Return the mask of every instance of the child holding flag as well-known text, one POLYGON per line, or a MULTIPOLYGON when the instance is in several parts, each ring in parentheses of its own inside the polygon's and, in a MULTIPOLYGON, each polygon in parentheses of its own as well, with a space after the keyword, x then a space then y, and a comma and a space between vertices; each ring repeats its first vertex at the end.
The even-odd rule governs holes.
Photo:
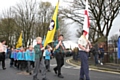
POLYGON ((46 70, 43 57, 42 50, 44 50, 44 47, 42 45, 42 38, 41 37, 37 37, 36 39, 37 43, 34 47, 35 55, 35 68, 33 72, 33 80, 40 80, 37 78, 38 72, 41 66, 41 68, 42 80, 47 80, 46 77, 46 70))

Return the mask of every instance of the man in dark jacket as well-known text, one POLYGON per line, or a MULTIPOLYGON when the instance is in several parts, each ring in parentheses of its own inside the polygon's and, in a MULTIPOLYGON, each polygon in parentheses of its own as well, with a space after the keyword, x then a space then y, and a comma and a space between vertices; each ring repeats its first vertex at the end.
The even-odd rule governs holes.
POLYGON ((64 52, 65 48, 63 42, 62 43, 63 39, 63 35, 62 34, 58 36, 58 40, 55 41, 54 44, 55 51, 54 52, 57 64, 58 65, 54 68, 55 74, 57 74, 59 78, 64 78, 62 74, 61 73, 61 69, 64 64, 64 52))
POLYGON ((91 51, 94 57, 95 63, 96 66, 98 63, 98 45, 96 43, 93 47, 92 45, 90 52, 91 51))

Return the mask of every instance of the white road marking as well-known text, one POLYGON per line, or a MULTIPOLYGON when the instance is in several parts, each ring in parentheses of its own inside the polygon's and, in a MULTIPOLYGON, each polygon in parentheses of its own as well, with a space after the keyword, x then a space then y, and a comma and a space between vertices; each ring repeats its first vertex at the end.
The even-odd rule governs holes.
MULTIPOLYGON (((66 65, 63 65, 63 68, 75 69, 80 69, 80 67, 71 66, 67 65, 69 66, 66 65)), ((50 64, 50 66, 54 67, 58 64, 50 64)))

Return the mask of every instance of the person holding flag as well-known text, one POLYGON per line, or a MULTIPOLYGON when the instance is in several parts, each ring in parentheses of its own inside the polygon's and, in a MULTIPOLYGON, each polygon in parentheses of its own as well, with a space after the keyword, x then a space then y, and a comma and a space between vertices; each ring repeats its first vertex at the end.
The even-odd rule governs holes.
POLYGON ((55 73, 56 74, 57 74, 59 78, 64 78, 64 77, 61 73, 61 69, 64 64, 64 55, 65 47, 63 43, 63 35, 61 33, 58 37, 58 41, 57 39, 54 43, 54 50, 55 48, 54 52, 57 64, 57 66, 53 69, 55 73))
POLYGON ((33 73, 33 80, 40 80, 37 78, 38 72, 41 68, 42 80, 47 80, 46 77, 46 70, 44 62, 43 55, 42 53, 45 48, 42 46, 42 38, 41 37, 37 37, 36 39, 37 43, 34 47, 35 55, 35 67, 33 73))
POLYGON ((89 73, 89 69, 88 58, 88 54, 87 53, 91 50, 89 48, 91 45, 90 41, 88 39, 89 29, 90 25, 88 13, 88 0, 86 0, 86 4, 85 15, 83 28, 82 35, 78 40, 78 44, 79 52, 78 54, 81 62, 80 75, 79 80, 84 80, 84 75, 86 79, 86 80, 90 80, 89 73))
POLYGON ((78 80, 84 80, 84 74, 86 78, 86 80, 90 80, 89 75, 89 69, 88 58, 88 54, 86 54, 90 51, 89 46, 90 46, 89 42, 86 38, 87 32, 83 30, 82 35, 79 39, 78 41, 79 53, 78 52, 81 63, 80 75, 80 79, 78 80))

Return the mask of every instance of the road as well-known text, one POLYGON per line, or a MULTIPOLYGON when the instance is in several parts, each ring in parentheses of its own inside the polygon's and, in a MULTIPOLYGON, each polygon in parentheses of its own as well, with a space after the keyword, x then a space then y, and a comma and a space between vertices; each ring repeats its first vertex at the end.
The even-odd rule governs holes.
MULTIPOLYGON (((62 73, 64 76, 64 78, 62 79, 58 78, 57 75, 55 75, 52 69, 53 69, 53 68, 56 64, 55 60, 53 58, 51 61, 51 72, 48 72, 47 74, 47 78, 50 80, 79 80, 79 67, 75 67, 70 65, 66 63, 65 64, 62 69, 62 73)), ((6 70, 2 70, 1 65, 0 66, 0 80, 32 80, 32 75, 29 75, 24 71, 17 70, 16 68, 10 68, 9 65, 9 60, 6 60, 6 68, 7 68, 6 70)), ((120 74, 116 74, 105 72, 96 71, 90 70, 90 76, 91 80, 120 80, 120 74)), ((41 74, 40 75, 39 73, 38 78, 41 80, 41 74)))

